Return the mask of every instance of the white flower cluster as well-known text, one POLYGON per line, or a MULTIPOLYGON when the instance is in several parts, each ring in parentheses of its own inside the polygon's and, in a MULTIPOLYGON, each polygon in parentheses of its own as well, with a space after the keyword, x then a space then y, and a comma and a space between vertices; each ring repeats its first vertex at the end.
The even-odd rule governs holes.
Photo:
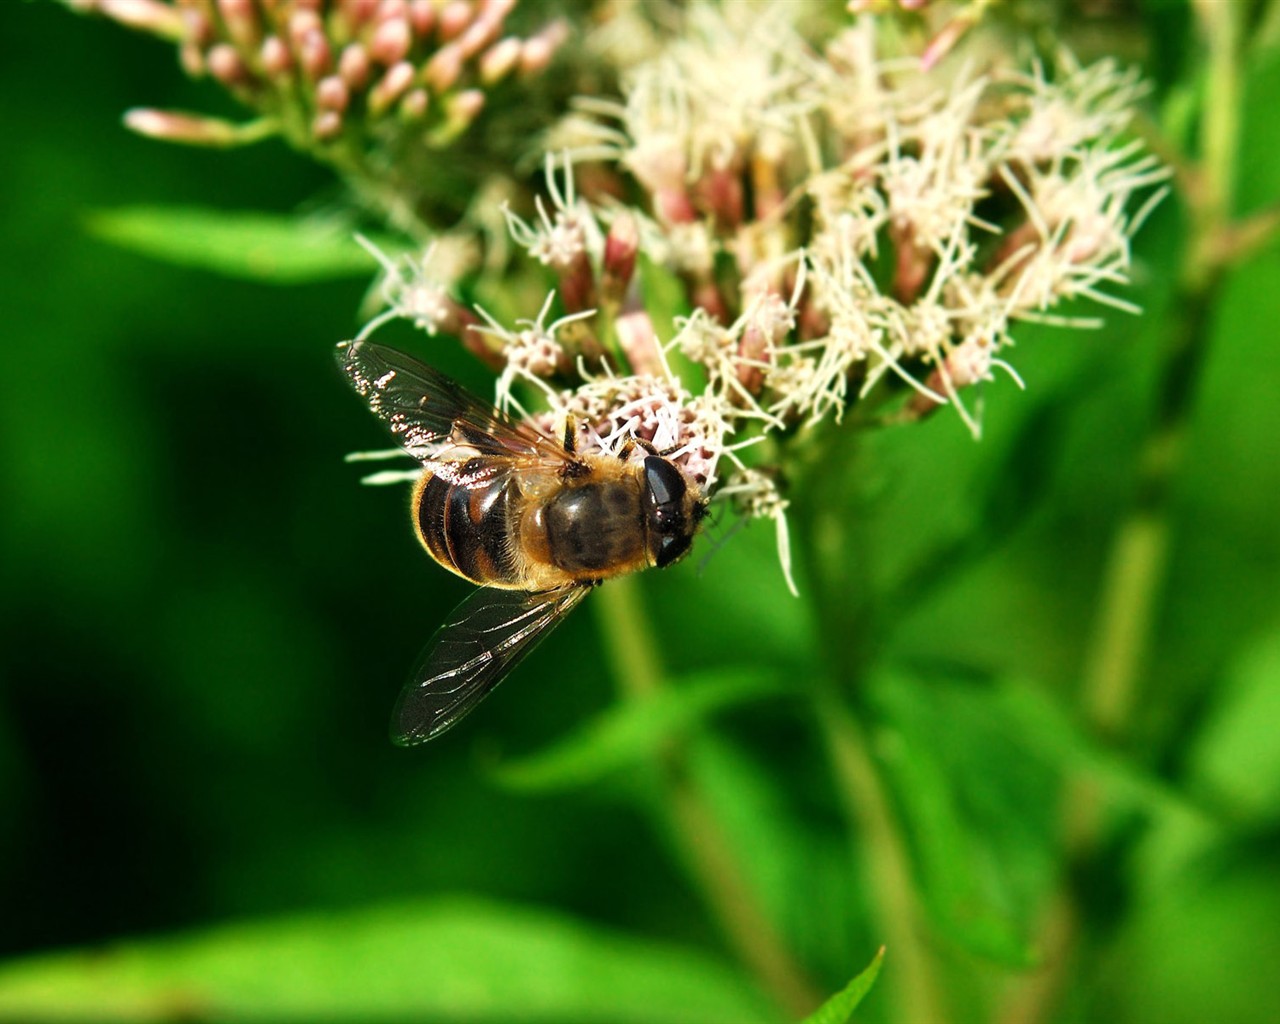
MULTIPOLYGON (((1093 322, 1057 308, 1075 298, 1132 310, 1112 289, 1128 284, 1131 236, 1163 194, 1164 168, 1124 134, 1142 83, 1110 62, 1082 68, 1063 56, 1055 69, 965 65, 963 46, 940 68, 925 72, 917 60, 880 54, 875 19, 860 18, 817 53, 786 21, 795 4, 693 5, 685 31, 656 57, 629 70, 621 103, 588 103, 559 182, 547 162, 551 211, 539 204, 536 225, 507 215, 515 243, 560 275, 558 295, 568 314, 544 327, 552 301, 521 331, 481 328, 503 360, 498 404, 514 408, 516 382, 535 383, 551 410, 546 426, 572 416, 586 445, 612 451, 639 436, 668 453, 713 497, 730 499, 745 515, 777 522, 780 554, 790 583, 783 499, 770 467, 747 462, 738 452, 761 440, 841 418, 851 403, 873 396, 882 417, 915 418, 951 404, 976 436, 981 424, 962 396, 1001 368, 1022 385, 1002 356, 1020 320, 1085 326, 1093 322), (633 273, 638 251, 682 282, 690 311, 665 329, 650 322, 640 295, 646 283, 633 273), (638 207, 575 196, 570 162, 601 165, 642 196, 638 207), (684 379, 670 367, 696 363, 698 380, 684 379), (551 379, 580 382, 568 391, 551 379)), ((403 315, 430 322, 430 313, 402 300, 403 315)))

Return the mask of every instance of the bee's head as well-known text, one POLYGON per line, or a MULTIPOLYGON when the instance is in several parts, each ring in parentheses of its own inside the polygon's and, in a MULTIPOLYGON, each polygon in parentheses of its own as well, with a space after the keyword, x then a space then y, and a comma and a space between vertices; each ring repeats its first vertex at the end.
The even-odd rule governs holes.
POLYGON ((660 568, 672 564, 687 553, 700 523, 706 512, 706 502, 697 494, 691 491, 681 471, 670 460, 652 454, 643 460, 644 502, 649 551, 654 565, 660 568))

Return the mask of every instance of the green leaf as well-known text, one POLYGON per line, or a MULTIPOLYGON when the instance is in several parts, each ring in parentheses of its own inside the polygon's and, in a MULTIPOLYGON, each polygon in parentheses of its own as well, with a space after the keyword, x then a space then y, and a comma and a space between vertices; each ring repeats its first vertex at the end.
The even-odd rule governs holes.
POLYGON ((543 751, 500 764, 492 770, 493 777, 502 785, 522 791, 551 791, 585 785, 650 756, 666 740, 726 708, 790 692, 776 682, 750 670, 728 669, 674 679, 657 694, 613 706, 599 717, 543 751))
POLYGON ((1217 696, 1217 705, 1210 714, 1192 750, 1189 773, 1199 785, 1209 789, 1242 817, 1265 820, 1280 811, 1280 745, 1276 741, 1276 723, 1280 721, 1280 622, 1241 655, 1217 696))
POLYGON ((945 678, 922 680, 905 673, 879 677, 870 694, 882 718, 876 746, 889 776, 910 845, 921 894, 938 928, 962 947, 1001 963, 1021 968, 1035 963, 1035 954, 1028 941, 1034 909, 1050 864, 1053 776, 994 721, 976 713, 981 702, 945 678))
MULTIPOLYGON (((199 207, 132 206, 94 212, 88 216, 87 229, 95 236, 120 247, 171 263, 264 283, 285 285, 372 275, 377 262, 355 242, 351 228, 305 218, 253 211, 226 211, 199 207)), ((376 238, 375 243, 386 252, 395 252, 397 244, 385 238, 376 238)))
POLYGON ((868 967, 853 978, 847 986, 828 1000, 812 1014, 805 1018, 802 1024, 847 1024, 856 1008, 874 985, 882 965, 885 950, 882 946, 868 967))
POLYGON ((599 1022, 603 1024, 679 1024, 770 1021, 776 1019, 757 992, 731 969, 699 952, 613 933, 552 913, 464 899, 445 899, 373 910, 307 915, 217 929, 195 935, 134 942, 106 949, 41 956, 0 966, 0 1019, 28 1022, 79 1020, 112 1021, 198 1020, 298 1022, 330 1021, 599 1022))
POLYGON ((789 749, 785 764, 764 758, 763 753, 709 730, 684 745, 685 762, 691 779, 710 807, 761 906, 798 959, 827 976, 840 977, 865 947, 859 913, 864 904, 854 858, 850 856, 848 835, 835 820, 795 795, 809 791, 826 767, 817 749, 789 749))

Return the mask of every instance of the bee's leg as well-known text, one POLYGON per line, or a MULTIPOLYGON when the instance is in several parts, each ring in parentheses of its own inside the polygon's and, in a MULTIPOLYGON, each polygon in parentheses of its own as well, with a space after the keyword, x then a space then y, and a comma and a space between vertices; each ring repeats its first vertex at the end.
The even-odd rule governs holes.
POLYGON ((657 449, 650 441, 640 438, 633 438, 630 443, 641 448, 651 455, 660 455, 657 449))
POLYGON ((576 454, 577 425, 576 420, 572 415, 566 416, 563 438, 563 442, 564 450, 569 454, 576 454))
POLYGON ((628 439, 616 453, 618 459, 624 462, 629 459, 635 448, 635 443, 633 439, 628 439))

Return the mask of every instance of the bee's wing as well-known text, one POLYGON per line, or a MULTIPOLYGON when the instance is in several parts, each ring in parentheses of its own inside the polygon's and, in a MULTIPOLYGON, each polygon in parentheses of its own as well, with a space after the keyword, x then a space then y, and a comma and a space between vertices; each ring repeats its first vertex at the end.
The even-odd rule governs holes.
POLYGON ((394 742, 406 746, 427 742, 453 726, 480 703, 545 635, 569 613, 587 593, 591 585, 579 584, 540 593, 482 587, 461 603, 430 640, 410 682, 401 693, 393 713, 391 731, 394 742))
POLYGON ((561 464, 572 459, 559 443, 529 426, 515 422, 438 371, 401 352, 363 339, 339 344, 337 356, 340 367, 356 389, 408 453, 424 462, 433 458, 442 445, 450 441, 462 441, 485 455, 520 456, 561 464))

